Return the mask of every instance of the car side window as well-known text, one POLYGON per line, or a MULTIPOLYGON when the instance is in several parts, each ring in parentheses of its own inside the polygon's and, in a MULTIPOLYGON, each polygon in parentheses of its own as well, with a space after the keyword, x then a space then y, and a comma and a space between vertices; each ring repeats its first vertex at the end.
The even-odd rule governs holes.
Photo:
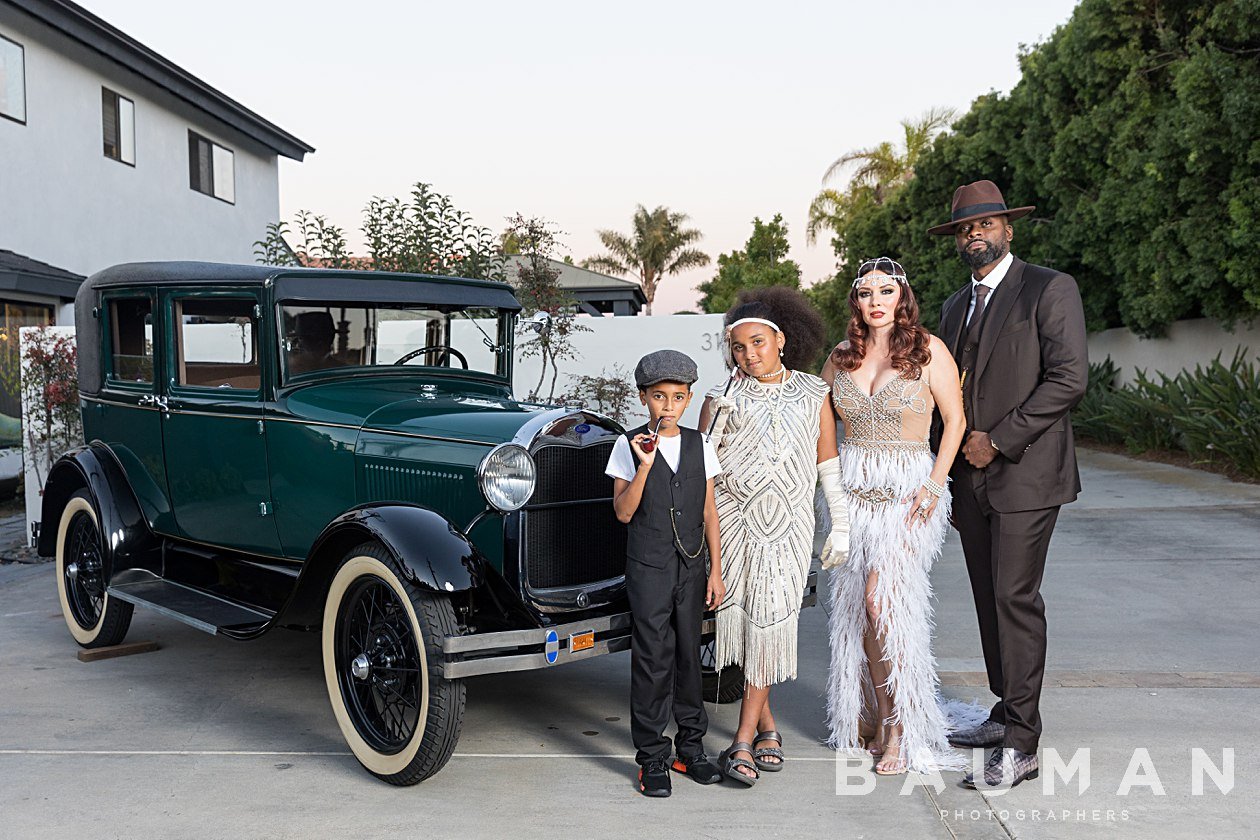
POLYGON ((118 383, 151 384, 154 378, 153 335, 153 308, 151 299, 147 296, 142 298, 121 298, 110 301, 108 311, 111 351, 109 379, 118 383))
POLYGON ((206 297, 176 299, 174 312, 177 329, 176 385, 230 389, 259 390, 261 383, 261 369, 258 353, 258 322, 253 298, 206 297))

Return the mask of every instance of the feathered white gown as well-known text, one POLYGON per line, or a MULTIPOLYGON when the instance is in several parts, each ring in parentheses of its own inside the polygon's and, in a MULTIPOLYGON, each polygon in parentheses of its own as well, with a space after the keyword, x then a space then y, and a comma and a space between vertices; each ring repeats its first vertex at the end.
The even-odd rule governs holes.
POLYGON ((860 750, 859 721, 864 717, 874 726, 874 693, 862 640, 866 624, 866 581, 871 570, 879 573, 874 593, 880 617, 878 632, 890 670, 889 685, 894 701, 893 723, 902 725, 901 755, 915 772, 966 768, 966 758, 948 745, 947 734, 954 729, 977 725, 987 718, 988 708, 942 699, 931 642, 934 625, 929 570, 940 554, 950 516, 950 495, 946 493, 928 520, 909 529, 904 522, 911 500, 930 473, 935 460, 926 441, 934 404, 926 380, 897 377, 869 397, 841 370, 832 387, 832 399, 846 426, 841 453, 842 480, 850 506, 850 553, 848 561, 833 572, 830 581, 830 624, 831 664, 827 696, 830 745, 841 750, 860 750))

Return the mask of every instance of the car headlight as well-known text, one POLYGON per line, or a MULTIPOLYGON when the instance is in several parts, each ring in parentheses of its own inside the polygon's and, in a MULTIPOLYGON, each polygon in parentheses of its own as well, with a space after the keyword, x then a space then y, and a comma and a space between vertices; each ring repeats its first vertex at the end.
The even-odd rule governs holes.
POLYGON ((481 491, 489 503, 495 508, 502 511, 514 511, 523 506, 533 493, 536 481, 536 469, 533 459, 525 448, 515 444, 506 443, 497 446, 483 458, 477 469, 477 478, 481 491))

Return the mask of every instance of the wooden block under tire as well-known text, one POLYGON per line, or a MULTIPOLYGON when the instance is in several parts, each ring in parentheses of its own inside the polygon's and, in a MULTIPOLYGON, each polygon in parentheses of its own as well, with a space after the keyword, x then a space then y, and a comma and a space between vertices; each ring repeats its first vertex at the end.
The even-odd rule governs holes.
POLYGON ((80 662, 89 662, 149 652, 158 650, 159 646, 156 642, 144 641, 108 646, 92 649, 80 649, 76 655, 80 662))

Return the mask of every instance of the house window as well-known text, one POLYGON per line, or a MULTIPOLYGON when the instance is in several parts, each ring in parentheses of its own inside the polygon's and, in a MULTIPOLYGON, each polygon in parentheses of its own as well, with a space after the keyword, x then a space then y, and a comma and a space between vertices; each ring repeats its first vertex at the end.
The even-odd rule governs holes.
POLYGON ((45 305, 12 301, 0 301, 0 372, 4 373, 0 381, 0 447, 21 445, 21 409, 19 372, 20 368, 20 328, 28 326, 47 326, 53 323, 52 308, 45 305))
POLYGON ((24 124, 26 123, 25 74, 24 69, 24 49, 22 45, 0 36, 0 116, 24 124))
POLYGON ((189 131, 190 177, 190 185, 193 190, 212 196, 229 203, 234 203, 234 152, 194 132, 189 131))
POLYGON ((260 367, 257 351, 257 321, 254 299, 216 298, 186 299, 176 302, 176 315, 179 331, 177 349, 178 385, 256 390, 260 387, 260 367))
POLYGON ((106 88, 102 88, 103 146, 105 156, 133 166, 135 159, 134 102, 106 88))

